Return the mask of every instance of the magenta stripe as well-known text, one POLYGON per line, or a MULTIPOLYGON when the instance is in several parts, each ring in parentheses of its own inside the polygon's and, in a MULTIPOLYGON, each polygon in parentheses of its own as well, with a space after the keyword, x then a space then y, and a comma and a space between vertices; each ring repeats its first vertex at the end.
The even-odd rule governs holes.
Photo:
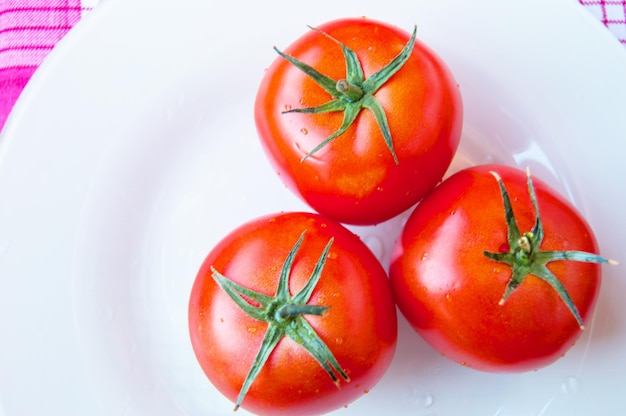
POLYGON ((18 67, 20 68, 4 69, 0 69, 0 131, 1 131, 12 108, 24 87, 36 69, 36 67, 18 67))
MULTIPOLYGON (((0 79, 2 79, 2 72, 5 71, 23 70, 26 69, 31 69, 34 67, 31 65, 14 65, 16 66, 1 67, 0 70, 0 79)), ((1 85, 1 81, 0 83, 1 85)))
POLYGON ((55 45, 56 44, 53 44, 49 45, 22 45, 10 47, 0 48, 0 53, 10 51, 18 51, 37 50, 41 50, 52 49, 55 45))
POLYGON ((61 30, 70 30, 73 26, 68 25, 46 26, 29 26, 25 25, 23 26, 19 26, 11 27, 4 29, 0 29, 0 35, 4 33, 20 31, 38 31, 61 30))
POLYGON ((72 26, 80 20, 82 8, 52 8, 50 9, 40 9, 22 10, 11 12, 6 12, 0 16, 0 28, 4 29, 8 27, 12 27, 26 25, 39 25, 44 26, 64 24, 72 26))
POLYGON ((580 0, 580 3, 584 5, 620 5, 625 4, 620 0, 580 0))
MULTIPOLYGON (((22 29, 11 31, 0 32, 0 53, 9 50, 15 50, 21 47, 28 49, 35 47, 47 46, 54 45, 60 41, 65 35, 68 32, 69 28, 60 28, 56 29, 34 30, 22 29)), ((8 64, 10 62, 3 62, 4 64, 8 64)))
POLYGON ((25 21, 39 20, 46 21, 59 21, 69 25, 74 25, 80 20, 82 12, 89 10, 88 8, 76 7, 53 7, 45 8, 19 8, 0 10, 0 25, 5 26, 9 23, 14 26, 16 22, 25 21))
POLYGON ((71 28, 70 26, 48 27, 29 27, 25 26, 23 27, 8 29, 0 32, 0 48, 17 45, 39 44, 43 42, 47 44, 53 42, 58 42, 71 28))
MULTIPOLYGON (((37 66, 31 65, 14 65, 16 66, 12 66, 4 67, 0 68, 0 80, 2 80, 2 78, 6 75, 2 75, 3 71, 11 71, 32 70, 36 70, 37 66)), ((2 81, 0 81, 0 88, 2 85, 2 81)))
POLYGON ((50 52, 50 49, 25 49, 20 50, 9 50, 4 52, 0 55, 1 67, 10 67, 23 66, 27 67, 40 65, 41 63, 50 52))
POLYGON ((14 66, 16 67, 4 68, 0 68, 0 86, 3 86, 11 82, 11 78, 4 75, 10 73, 15 74, 21 74, 19 75, 28 74, 36 69, 31 66, 14 66))
POLYGON ((65 7, 32 7, 12 8, 8 8, 0 11, 0 16, 10 13, 31 12, 39 12, 60 11, 79 11, 89 10, 89 8, 82 7, 78 6, 79 7, 73 7, 67 6, 65 7))

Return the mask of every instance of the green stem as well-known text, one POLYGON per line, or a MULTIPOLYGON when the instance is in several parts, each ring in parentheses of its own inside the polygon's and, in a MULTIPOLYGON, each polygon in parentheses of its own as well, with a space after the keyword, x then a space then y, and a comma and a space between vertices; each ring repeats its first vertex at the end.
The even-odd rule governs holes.
POLYGON ((520 286, 528 275, 533 275, 549 284, 557 293, 566 305, 582 330, 584 323, 573 301, 561 281, 545 266, 550 262, 560 260, 569 260, 585 262, 616 264, 616 262, 591 253, 576 251, 544 251, 540 249, 544 234, 543 226, 530 173, 527 171, 527 183, 528 191, 535 213, 535 224, 532 230, 521 234, 513 213, 511 200, 500 176, 495 172, 491 172, 499 184, 508 231, 508 244, 511 251, 504 253, 483 252, 488 258, 509 265, 512 270, 512 275, 505 289, 504 294, 499 304, 503 305, 510 294, 520 286))
POLYGON ((328 306, 312 305, 308 304, 286 304, 278 308, 276 312, 276 316, 277 320, 282 321, 288 320, 297 316, 306 315, 315 315, 320 316, 324 314, 329 308, 328 306))
POLYGON ((367 109, 372 112, 381 131, 386 144, 390 151, 395 163, 400 164, 394 149, 390 127, 387 118, 386 111, 375 96, 376 92, 397 72, 401 69, 411 56, 416 41, 417 27, 415 27, 408 41, 399 53, 379 71, 366 78, 360 61, 355 52, 339 41, 328 34, 312 28, 335 42, 342 50, 346 66, 346 74, 345 79, 335 80, 323 74, 309 65, 274 48, 278 54, 303 72, 332 97, 331 101, 314 107, 307 107, 292 109, 282 113, 297 113, 318 114, 332 112, 344 112, 344 117, 340 128, 324 139, 302 159, 303 162, 310 156, 347 131, 350 126, 356 121, 358 116, 363 109, 367 109))
POLYGON ((342 80, 337 81, 336 86, 337 91, 342 94, 344 98, 351 102, 355 102, 359 100, 363 97, 364 93, 363 89, 356 85, 350 82, 345 79, 340 79, 342 80))
POLYGON ((252 366, 245 379, 237 399, 235 410, 239 408, 250 387, 280 340, 286 336, 302 346, 309 354, 315 358, 336 385, 339 385, 339 377, 345 381, 351 380, 337 361, 332 352, 306 320, 303 315, 313 315, 322 316, 330 307, 307 304, 322 274, 333 241, 333 237, 329 240, 318 259, 308 280, 303 288, 293 297, 289 292, 289 281, 294 260, 304 239, 304 231, 285 259, 279 277, 275 296, 269 296, 237 284, 220 273, 212 267, 212 276, 216 282, 237 305, 248 315, 257 320, 268 323, 268 328, 265 334, 259 351, 252 366), (247 300, 254 300, 258 305, 254 305, 247 300))

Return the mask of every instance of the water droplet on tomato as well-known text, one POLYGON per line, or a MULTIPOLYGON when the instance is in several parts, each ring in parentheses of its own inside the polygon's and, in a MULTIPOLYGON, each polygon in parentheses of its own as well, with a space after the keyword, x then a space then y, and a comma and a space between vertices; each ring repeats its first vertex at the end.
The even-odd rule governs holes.
POLYGON ((581 384, 579 379, 573 376, 570 376, 566 377, 561 387, 562 387, 563 392, 567 395, 577 394, 580 392, 581 388, 581 384))
POLYGON ((285 104, 284 106, 284 110, 286 111, 290 111, 292 108, 293 107, 289 104, 285 104))
POLYGON ((428 256, 428 252, 423 252, 420 258, 421 262, 422 261, 426 260, 428 256))
POLYGON ((249 332, 253 334, 257 332, 258 328, 254 327, 249 327, 247 328, 248 332, 249 332))
POLYGON ((305 128, 301 128, 300 132, 304 135, 307 135, 308 134, 308 130, 305 128))

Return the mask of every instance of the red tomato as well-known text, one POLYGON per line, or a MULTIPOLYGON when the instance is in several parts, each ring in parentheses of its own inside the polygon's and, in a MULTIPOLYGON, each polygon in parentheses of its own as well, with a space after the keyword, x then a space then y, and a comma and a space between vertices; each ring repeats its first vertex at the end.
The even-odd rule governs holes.
POLYGON ((339 224, 317 214, 289 213, 260 218, 243 225, 224 238, 208 255, 198 274, 192 290, 189 307, 189 326, 192 344, 200 365, 214 386, 232 401, 237 402, 246 378, 259 354, 265 336, 273 327, 277 343, 245 392, 241 406, 257 414, 276 414, 280 411, 287 415, 321 414, 347 405, 371 389, 385 373, 392 360, 397 340, 397 321, 395 305, 386 273, 376 258, 357 236, 339 224), (248 315, 221 286, 236 287, 236 283, 256 293, 244 292, 237 295, 254 313, 267 314, 273 322, 265 322, 248 315), (282 311, 290 311, 293 305, 282 308, 287 303, 305 304, 310 313, 290 315, 287 322, 277 318, 282 311), (318 275, 319 280, 311 287, 306 285, 320 261, 324 262, 318 275), (325 369, 306 347, 311 345, 320 350, 325 369), (304 287, 313 288, 309 299, 296 301, 304 287), (219 285, 217 275, 233 280, 234 285, 222 279, 219 285), (288 272, 279 278, 286 263, 288 272), (319 348, 318 340, 328 348, 319 348))
POLYGON ((262 144, 272 164, 288 188, 305 200, 313 209, 341 222, 355 224, 374 224, 390 218, 411 207, 438 183, 447 169, 458 146, 462 121, 462 104, 459 88, 447 66, 431 49, 402 30, 387 24, 364 18, 334 20, 322 25, 300 37, 279 56, 265 72, 255 101, 255 120, 262 144), (339 132, 344 121, 350 127, 317 150, 325 140, 339 132), (292 59, 309 66, 300 69, 292 59), (394 58, 399 56, 406 59, 401 65, 394 58))
POLYGON ((589 226, 573 206, 542 181, 532 177, 541 222, 535 227, 535 211, 525 173, 513 167, 490 165, 470 168, 459 172, 447 179, 422 201, 411 215, 395 247, 390 268, 390 279, 399 308, 416 331, 440 353, 452 360, 475 369, 496 372, 518 372, 536 369, 550 364, 565 354, 581 335, 582 323, 589 320, 598 295, 601 279, 600 266, 588 262, 608 262, 603 258, 590 254, 597 252, 596 240, 589 226), (505 219, 505 202, 497 181, 490 171, 501 177, 514 213, 514 218, 505 219), (559 281, 564 286, 564 293, 558 294, 559 281), (567 308, 566 297, 572 300, 572 308, 567 308))

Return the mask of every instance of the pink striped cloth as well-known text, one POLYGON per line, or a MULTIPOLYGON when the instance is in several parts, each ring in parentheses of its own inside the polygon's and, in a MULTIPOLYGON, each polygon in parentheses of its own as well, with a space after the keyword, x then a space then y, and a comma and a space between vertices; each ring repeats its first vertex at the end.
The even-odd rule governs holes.
POLYGON ((36 69, 63 36, 76 24, 90 7, 86 7, 81 0, 0 0, 0 132, 15 102, 36 69))
MULTIPOLYGON (((34 72, 60 39, 78 22, 83 15, 97 5, 100 0, 0 0, 0 133, 15 102, 34 72)), ((626 0, 578 0, 582 5, 608 28, 626 48, 626 0)))

